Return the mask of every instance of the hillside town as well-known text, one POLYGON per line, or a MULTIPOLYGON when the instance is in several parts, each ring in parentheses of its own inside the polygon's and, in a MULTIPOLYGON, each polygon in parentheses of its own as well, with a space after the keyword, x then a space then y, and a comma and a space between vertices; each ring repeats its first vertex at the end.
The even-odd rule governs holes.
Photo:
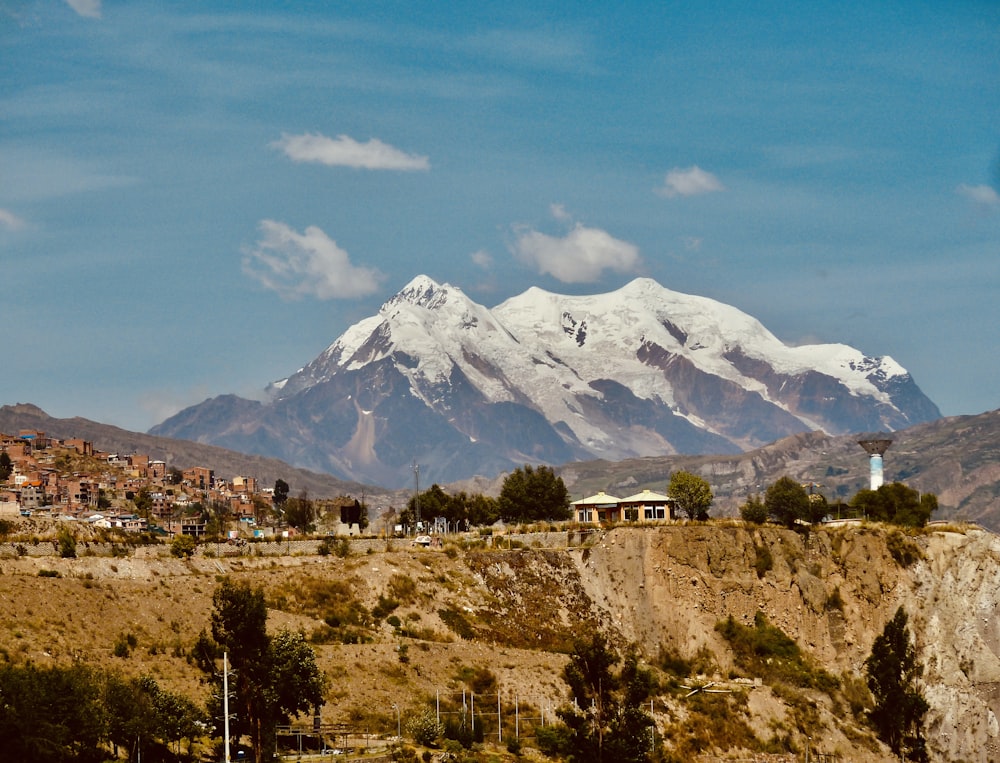
POLYGON ((212 469, 198 465, 182 470, 144 454, 111 453, 95 449, 93 443, 79 438, 57 439, 41 431, 22 430, 15 434, 0 433, 0 516, 45 516, 89 522, 96 527, 141 533, 148 532, 169 536, 186 535, 200 538, 213 531, 233 538, 270 536, 277 532, 294 534, 294 527, 279 528, 281 516, 274 516, 275 485, 263 487, 254 476, 236 475, 228 479, 216 476, 212 469), (213 527, 213 518, 224 518, 213 527))

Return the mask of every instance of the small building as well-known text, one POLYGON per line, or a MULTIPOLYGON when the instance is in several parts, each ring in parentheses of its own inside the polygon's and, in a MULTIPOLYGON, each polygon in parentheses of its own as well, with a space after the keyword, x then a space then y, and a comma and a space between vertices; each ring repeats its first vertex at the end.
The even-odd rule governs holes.
POLYGON ((621 514, 619 510, 619 499, 602 491, 596 494, 582 499, 571 504, 575 519, 581 523, 621 522, 621 514))
POLYGON ((623 517, 630 521, 666 521, 676 519, 676 501, 668 496, 645 488, 641 492, 620 500, 618 505, 623 517))

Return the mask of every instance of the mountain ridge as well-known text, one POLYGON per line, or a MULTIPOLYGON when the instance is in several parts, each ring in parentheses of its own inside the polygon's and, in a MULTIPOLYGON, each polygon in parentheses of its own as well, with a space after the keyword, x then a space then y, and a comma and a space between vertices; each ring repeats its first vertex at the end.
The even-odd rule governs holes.
POLYGON ((151 429, 150 433, 217 444, 239 451, 274 456, 298 466, 398 488, 409 483, 416 462, 432 481, 448 482, 477 475, 491 476, 528 462, 555 464, 597 458, 618 459, 656 455, 742 452, 797 432, 820 429, 837 435, 852 431, 893 430, 941 416, 903 367, 889 356, 872 357, 844 344, 787 346, 749 314, 711 299, 669 290, 649 278, 637 278, 616 291, 590 296, 564 296, 533 287, 489 310, 468 297, 461 289, 420 274, 382 305, 377 314, 352 325, 310 363, 268 387, 269 401, 252 405, 227 395, 187 408, 151 429))

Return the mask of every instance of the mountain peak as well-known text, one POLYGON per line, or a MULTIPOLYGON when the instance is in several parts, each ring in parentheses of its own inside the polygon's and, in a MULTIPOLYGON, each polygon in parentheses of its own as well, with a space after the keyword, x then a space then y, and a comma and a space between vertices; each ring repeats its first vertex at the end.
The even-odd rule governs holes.
POLYGON ((428 276, 424 275, 419 275, 414 278, 395 295, 385 303, 386 307, 405 303, 430 308, 436 307, 447 301, 447 294, 456 289, 448 284, 440 284, 428 276))
MULTIPOLYGON (((474 301, 457 288, 420 274, 383 305, 379 312, 348 328, 326 351, 288 379, 272 386, 272 402, 248 414, 241 435, 299 465, 396 486, 411 479, 414 459, 423 465, 431 481, 451 481, 477 474, 492 475, 532 461, 553 464, 585 458, 617 459, 680 453, 730 453, 753 448, 791 434, 819 429, 832 433, 900 428, 941 415, 901 366, 887 358, 868 357, 845 344, 786 346, 752 316, 726 303, 669 289, 648 278, 639 278, 606 294, 568 296, 533 288, 490 309, 474 301)), ((204 431, 197 434, 211 442, 216 433, 204 431)))

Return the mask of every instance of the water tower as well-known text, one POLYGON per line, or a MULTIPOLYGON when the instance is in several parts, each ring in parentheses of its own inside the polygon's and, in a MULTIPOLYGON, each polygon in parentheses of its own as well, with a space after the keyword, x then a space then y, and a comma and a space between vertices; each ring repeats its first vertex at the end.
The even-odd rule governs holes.
POLYGON ((883 485, 883 455, 894 440, 883 434, 875 435, 864 435, 858 440, 858 444, 868 453, 870 466, 870 489, 874 491, 883 485))

